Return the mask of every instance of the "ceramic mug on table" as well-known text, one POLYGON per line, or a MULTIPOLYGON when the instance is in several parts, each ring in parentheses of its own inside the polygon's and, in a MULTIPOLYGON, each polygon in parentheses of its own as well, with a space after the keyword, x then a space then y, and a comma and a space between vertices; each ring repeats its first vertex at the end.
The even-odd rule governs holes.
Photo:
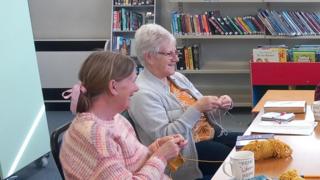
POLYGON ((312 111, 314 115, 315 120, 318 120, 319 122, 320 118, 320 101, 314 101, 311 106, 312 111))
POLYGON ((230 160, 224 163, 223 166, 223 170, 225 174, 231 177, 233 177, 237 180, 244 180, 249 179, 254 177, 255 167, 254 153, 250 151, 239 151, 235 152, 231 152, 233 153, 230 155, 230 160), (230 165, 231 173, 227 169, 227 165, 230 165))

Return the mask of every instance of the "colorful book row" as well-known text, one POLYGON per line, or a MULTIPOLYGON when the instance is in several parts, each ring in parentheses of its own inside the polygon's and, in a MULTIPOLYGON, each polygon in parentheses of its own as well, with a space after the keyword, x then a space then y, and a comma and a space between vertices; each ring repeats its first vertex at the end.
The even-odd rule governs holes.
POLYGON ((138 29, 143 23, 143 14, 134 11, 130 11, 124 8, 119 9, 121 10, 117 10, 113 11, 113 31, 133 31, 138 29))
POLYGON ((288 49, 286 46, 280 45, 277 48, 277 45, 273 46, 267 46, 262 46, 253 50, 253 62, 320 62, 320 45, 300 45, 293 47, 295 48, 288 49))
POLYGON ((320 12, 314 12, 292 11, 277 11, 265 9, 259 9, 258 16, 271 35, 283 35, 290 36, 313 35, 320 35, 320 12))
POLYGON ((262 23, 257 16, 229 17, 230 16, 222 17, 219 10, 212 11, 207 11, 202 14, 198 14, 192 15, 187 13, 171 12, 171 27, 173 34, 178 35, 209 35, 213 34, 224 35, 236 35, 259 34, 265 34, 265 29, 262 23))
POLYGON ((260 9, 257 15, 251 15, 240 17, 239 16, 233 17, 225 16, 227 17, 221 17, 219 10, 207 11, 202 14, 198 14, 192 15, 187 13, 171 12, 171 28, 174 35, 209 35, 213 34, 218 35, 243 35, 266 34, 281 36, 307 36, 320 35, 320 12, 287 11, 277 11, 265 9, 260 9))

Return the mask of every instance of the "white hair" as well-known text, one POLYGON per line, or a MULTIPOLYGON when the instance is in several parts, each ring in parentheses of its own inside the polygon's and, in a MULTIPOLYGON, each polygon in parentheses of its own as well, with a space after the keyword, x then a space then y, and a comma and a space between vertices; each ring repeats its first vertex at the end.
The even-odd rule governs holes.
POLYGON ((150 52, 155 52, 159 51, 160 46, 165 42, 172 42, 176 43, 176 40, 174 36, 167 30, 161 26, 157 24, 146 24, 144 25, 143 25, 136 31, 135 36, 135 47, 136 53, 140 63, 144 65, 145 58, 144 60, 144 54, 150 52))

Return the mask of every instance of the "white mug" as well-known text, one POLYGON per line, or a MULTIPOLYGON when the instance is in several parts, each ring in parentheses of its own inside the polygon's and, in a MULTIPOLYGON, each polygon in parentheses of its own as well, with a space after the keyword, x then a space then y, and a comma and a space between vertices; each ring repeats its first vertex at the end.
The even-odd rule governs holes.
POLYGON ((234 178, 237 180, 244 180, 249 179, 254 177, 255 168, 254 153, 250 151, 238 151, 236 152, 232 152, 232 154, 230 156, 230 161, 224 163, 223 168, 224 173, 229 176, 234 178), (230 165, 231 169, 231 173, 227 171, 227 165, 230 165))
POLYGON ((312 111, 314 115, 315 120, 320 120, 320 101, 314 101, 311 106, 312 111))

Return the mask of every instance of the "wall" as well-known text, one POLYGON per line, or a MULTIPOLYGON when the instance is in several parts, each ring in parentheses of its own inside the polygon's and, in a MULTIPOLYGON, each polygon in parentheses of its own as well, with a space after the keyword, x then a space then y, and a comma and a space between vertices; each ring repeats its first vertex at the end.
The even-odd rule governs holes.
POLYGON ((14 173, 50 151, 50 144, 48 128, 43 100, 37 63, 33 39, 28 5, 26 1, 14 0, 8 1, 0 1, 0 20, 1 24, 0 33, 0 80, 1 84, 0 103, 0 134, 0 179, 8 177, 14 173))

